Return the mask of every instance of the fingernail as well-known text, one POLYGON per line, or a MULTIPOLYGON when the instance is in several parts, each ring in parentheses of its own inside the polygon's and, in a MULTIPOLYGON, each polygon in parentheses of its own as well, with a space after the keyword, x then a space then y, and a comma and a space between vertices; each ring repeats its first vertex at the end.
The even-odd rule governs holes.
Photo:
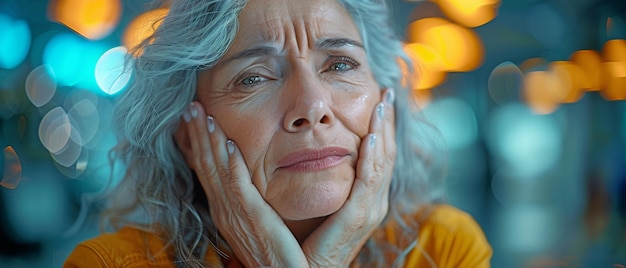
POLYGON ((373 148, 375 144, 376 140, 376 134, 370 134, 370 138, 369 143, 370 148, 373 148))
POLYGON ((229 154, 232 154, 234 152, 235 148, 234 149, 235 145, 234 142, 232 140, 228 140, 227 143, 227 150, 229 154))
POLYGON ((376 111, 380 119, 381 117, 381 120, 384 116, 384 103, 380 102, 382 103, 379 103, 376 107, 376 111))
POLYGON ((392 104, 395 100, 395 94, 393 89, 389 88, 386 92, 385 97, 386 102, 392 104))
POLYGON ((183 117, 184 121, 189 122, 190 122, 191 118, 191 114, 190 116, 189 112, 187 108, 183 113, 183 117))
POLYGON ((213 133, 215 129, 214 120, 212 116, 207 116, 207 127, 209 132, 212 133, 213 133))
POLYGON ((191 116, 191 117, 196 118, 198 115, 198 111, 194 103, 191 103, 189 107, 190 112, 191 116))

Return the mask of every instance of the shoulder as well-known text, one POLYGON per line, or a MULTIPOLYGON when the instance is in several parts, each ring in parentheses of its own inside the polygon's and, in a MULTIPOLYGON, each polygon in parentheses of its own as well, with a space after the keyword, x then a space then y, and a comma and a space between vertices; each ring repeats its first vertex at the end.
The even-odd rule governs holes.
POLYGON ((489 267, 492 253, 492 249, 481 228, 471 215, 459 209, 449 205, 439 204, 429 206, 415 216, 419 223, 419 229, 416 247, 407 255, 406 264, 414 263, 414 265, 407 265, 407 267, 473 267, 489 267))
POLYGON ((166 250, 165 245, 157 236, 149 232, 130 227, 125 227, 114 233, 107 233, 83 242, 78 245, 66 260, 64 267, 144 267, 148 266, 159 267, 173 267, 172 259, 166 250))

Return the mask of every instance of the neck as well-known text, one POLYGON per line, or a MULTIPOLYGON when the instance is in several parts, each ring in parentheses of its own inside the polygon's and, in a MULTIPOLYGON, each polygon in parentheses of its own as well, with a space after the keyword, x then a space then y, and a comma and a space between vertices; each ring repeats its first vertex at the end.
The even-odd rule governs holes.
POLYGON ((294 221, 289 220, 285 220, 285 223, 300 244, 302 244, 311 233, 316 229, 325 221, 326 217, 319 217, 321 218, 316 218, 304 220, 294 221))

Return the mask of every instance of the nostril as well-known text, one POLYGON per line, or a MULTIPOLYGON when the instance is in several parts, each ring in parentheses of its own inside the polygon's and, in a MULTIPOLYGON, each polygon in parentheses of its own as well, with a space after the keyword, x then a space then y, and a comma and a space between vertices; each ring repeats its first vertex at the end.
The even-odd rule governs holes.
POLYGON ((294 126, 299 127, 302 125, 303 125, 304 121, 304 119, 300 118, 302 119, 298 119, 295 121, 293 123, 294 126))
POLYGON ((327 116, 323 116, 320 120, 319 123, 325 124, 329 122, 329 118, 327 116))

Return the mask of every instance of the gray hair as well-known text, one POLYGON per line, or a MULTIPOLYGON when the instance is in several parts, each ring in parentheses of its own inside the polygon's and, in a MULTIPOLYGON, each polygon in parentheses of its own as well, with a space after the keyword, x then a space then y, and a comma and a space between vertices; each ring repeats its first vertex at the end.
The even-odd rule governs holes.
MULTIPOLYGON (((112 150, 111 157, 125 169, 124 178, 112 195, 104 217, 115 229, 123 225, 132 225, 166 236, 167 244, 174 249, 177 266, 202 267, 204 254, 210 246, 227 245, 219 236, 208 211, 207 199, 194 174, 188 167, 172 138, 183 113, 196 94, 196 74, 198 70, 213 67, 225 53, 232 43, 238 30, 237 16, 245 5, 246 0, 208 0, 204 1, 178 0, 171 3, 170 11, 154 34, 132 52, 136 57, 133 67, 135 76, 131 86, 118 101, 114 115, 115 129, 119 142, 112 150), (133 217, 137 211, 142 212, 141 217, 133 217)), ((394 89, 397 97, 395 102, 397 155, 390 192, 390 207, 386 220, 397 222, 403 237, 417 238, 418 223, 405 216, 413 214, 423 205, 434 201, 441 194, 433 188, 432 174, 440 137, 433 126, 427 123, 415 109, 408 85, 403 85, 399 61, 410 62, 402 50, 402 43, 393 33, 388 18, 385 0, 337 0, 350 12, 362 36, 372 71, 380 87, 394 89)), ((371 266, 381 266, 391 261, 385 259, 384 251, 396 251, 397 263, 401 263, 403 255, 416 245, 411 241, 403 241, 405 248, 398 248, 370 238, 359 255, 357 262, 371 266)))

